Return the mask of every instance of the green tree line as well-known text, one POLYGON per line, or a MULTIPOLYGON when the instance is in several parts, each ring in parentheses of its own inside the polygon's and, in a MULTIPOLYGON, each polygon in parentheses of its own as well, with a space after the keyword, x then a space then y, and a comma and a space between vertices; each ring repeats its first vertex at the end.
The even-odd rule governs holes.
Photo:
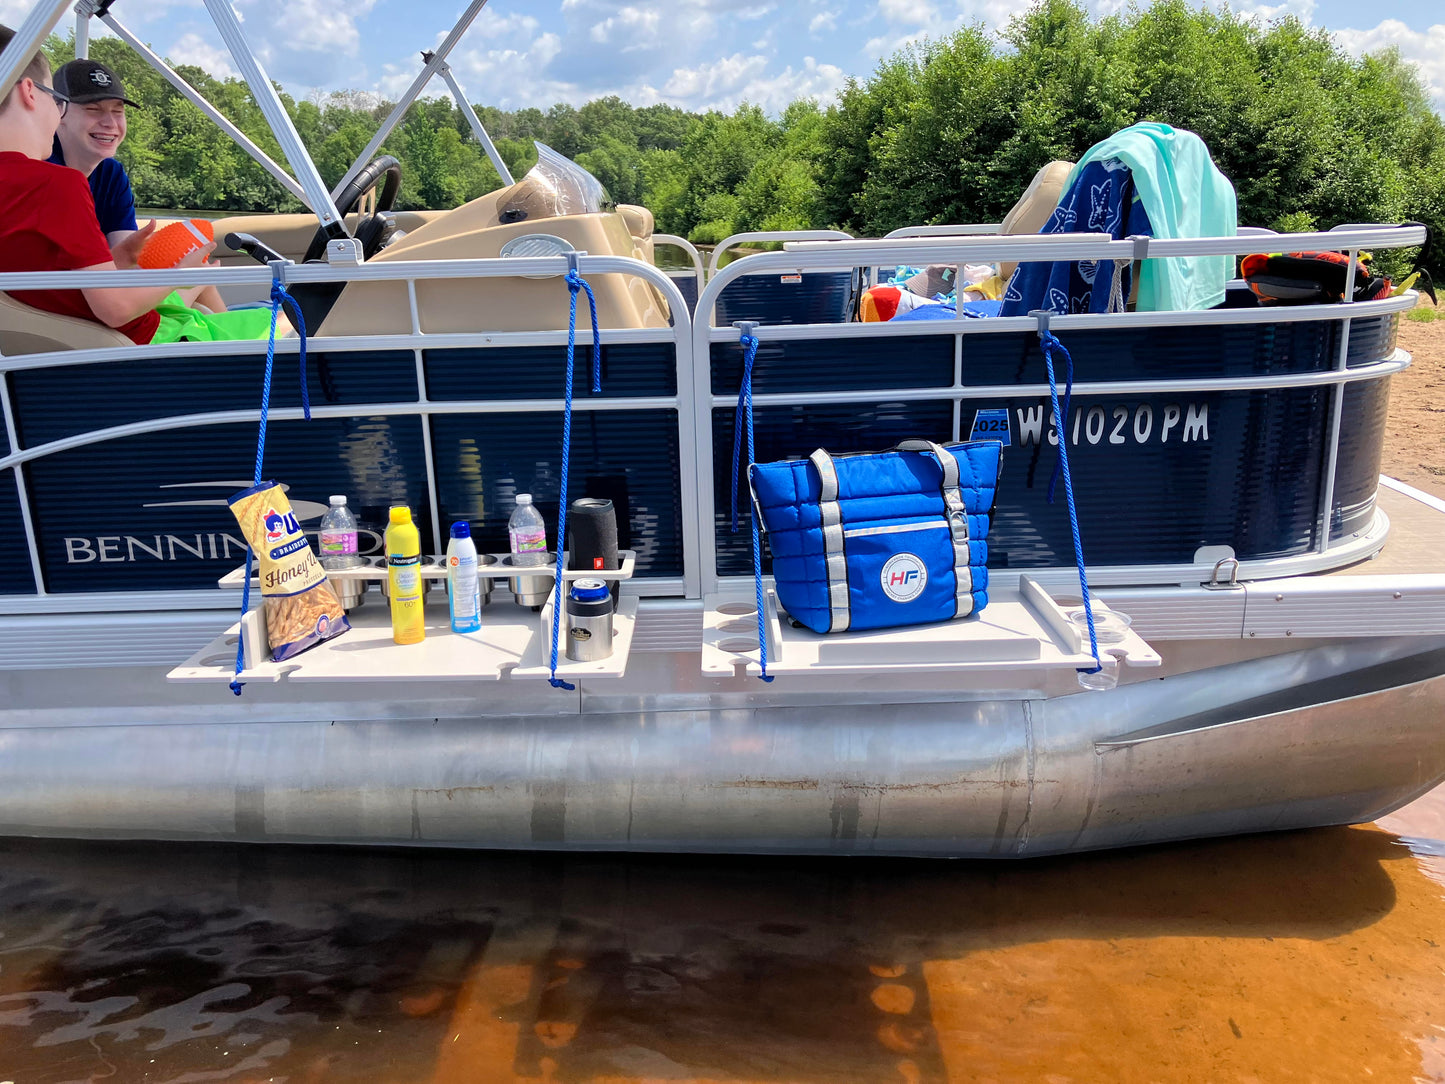
MULTIPOLYGON (((849 80, 833 105, 796 100, 775 119, 755 105, 697 114, 664 104, 636 108, 617 98, 510 111, 476 108, 514 177, 534 164, 537 139, 591 170, 617 200, 652 208, 660 230, 711 243, 741 230, 837 227, 867 236, 918 223, 997 221, 1010 208, 1036 169, 1052 159, 1073 159, 1108 134, 1139 120, 1161 121, 1199 133, 1238 192, 1240 223, 1294 231, 1365 221, 1424 221, 1436 235, 1445 228, 1445 129, 1415 69, 1392 52, 1352 59, 1324 31, 1287 18, 1264 25, 1228 11, 1196 10, 1177 0, 1098 19, 1070 0, 1043 0, 997 36, 976 25, 903 50, 880 63, 871 76, 849 80)), ((122 155, 142 204, 183 209, 298 210, 284 190, 121 42, 100 38, 91 54, 119 72, 136 101, 122 155)), ((402 208, 451 208, 501 184, 450 98, 420 100, 382 148, 403 163, 402 208)), ((284 102, 327 183, 334 184, 374 134, 392 106, 355 92, 284 102)), ((244 84, 181 65, 178 70, 255 141, 280 161, 279 151, 244 84)), ((1445 272, 1445 246, 1434 245, 1425 260, 1437 277, 1445 272)), ((54 37, 47 47, 55 63, 70 59, 70 44, 54 37)))

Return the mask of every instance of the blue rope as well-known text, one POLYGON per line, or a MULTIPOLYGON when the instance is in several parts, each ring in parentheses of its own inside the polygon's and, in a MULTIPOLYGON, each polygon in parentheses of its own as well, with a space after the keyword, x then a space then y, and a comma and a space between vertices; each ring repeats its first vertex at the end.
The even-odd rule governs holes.
MULTIPOLYGON (((744 348, 744 369, 735 416, 731 488, 731 531, 736 532, 738 528, 738 492, 741 454, 745 412, 751 421, 751 397, 753 372, 759 341, 755 336, 744 332, 740 338, 740 343, 744 348)), ((748 454, 751 463, 751 447, 748 454)))
MULTIPOLYGON (((304 416, 307 421, 311 418, 307 377, 306 350, 307 334, 300 308, 278 277, 274 278, 271 291, 272 309, 263 383, 257 446, 252 486, 261 485, 275 353, 276 334, 279 314, 283 303, 289 301, 295 317, 299 340, 299 379, 304 416)), ((238 636, 235 674, 229 686, 234 695, 241 696, 244 683, 239 678, 244 669, 244 632, 238 636)), ((253 557, 253 550, 247 545, 241 612, 243 620, 249 609, 249 590, 253 557)))
MULTIPOLYGON (((745 330, 740 336, 740 344, 745 348, 744 368, 735 415, 735 424, 732 475, 732 531, 736 532, 738 519, 738 478, 741 465, 742 435, 745 427, 747 462, 749 466, 755 462, 754 423, 752 399, 752 378, 759 340, 745 330)), ((751 551, 754 576, 761 677, 764 682, 772 682, 775 678, 767 673, 768 662, 761 562, 760 527, 755 509, 750 517, 751 533, 751 551)))
MULTIPOLYGON (((1059 405, 1056 399, 1053 405, 1055 410, 1056 426, 1062 456, 1054 464, 1047 492, 1047 504, 1054 504, 1056 487, 1061 474, 1061 468, 1064 462, 1062 451, 1066 436, 1067 420, 1071 410, 1072 387, 1074 380, 1074 364, 1070 355, 1064 350, 1066 361, 1066 384, 1063 400, 1062 415, 1058 414, 1059 405)), ((1049 337, 1063 350, 1062 344, 1049 333, 1049 337)))
POLYGON ((578 291, 585 290, 589 302, 593 334, 592 392, 600 393, 600 329, 598 324, 595 299, 592 289, 574 268, 568 271, 565 279, 570 297, 565 383, 564 416, 560 481, 559 515, 556 542, 556 559, 550 656, 550 672, 549 683, 552 687, 572 691, 575 685, 557 677, 560 624, 563 588, 563 559, 568 501, 568 484, 574 372, 575 368, 575 337, 578 291))
POLYGON ((1071 382, 1073 366, 1072 358, 1059 340, 1049 331, 1040 331, 1040 339, 1049 383, 1052 406, 1059 421, 1059 458, 1057 466, 1061 468, 1084 610, 1089 632, 1090 650, 1096 665, 1089 669, 1080 668, 1080 672, 1097 673, 1102 667, 1099 655, 1095 624, 1090 598, 1067 449, 1067 441, 1063 423, 1052 353, 1056 347, 1066 358, 1071 382))

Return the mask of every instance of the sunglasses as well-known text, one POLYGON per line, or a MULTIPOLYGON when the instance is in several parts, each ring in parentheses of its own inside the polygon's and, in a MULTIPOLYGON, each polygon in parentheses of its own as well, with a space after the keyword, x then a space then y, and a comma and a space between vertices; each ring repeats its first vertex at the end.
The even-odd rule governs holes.
POLYGON ((51 97, 56 103, 62 118, 67 114, 71 100, 68 96, 49 87, 36 82, 34 85, 36 89, 51 97))

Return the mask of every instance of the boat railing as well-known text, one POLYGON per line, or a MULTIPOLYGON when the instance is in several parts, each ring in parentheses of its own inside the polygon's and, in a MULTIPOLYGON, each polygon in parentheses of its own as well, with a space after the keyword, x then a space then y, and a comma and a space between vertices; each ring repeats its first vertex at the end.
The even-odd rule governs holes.
MULTIPOLYGON (((657 362, 672 366, 672 393, 577 397, 575 411, 675 410, 681 576, 643 576, 632 582, 637 592, 700 598, 736 574, 720 566, 719 535, 727 510, 726 469, 718 450, 730 445, 741 353, 737 327, 711 327, 712 304, 740 274, 870 265, 884 259, 924 263, 1009 258, 1042 260, 1132 258, 1135 244, 1087 237, 963 237, 793 243, 785 251, 757 254, 720 270, 703 291, 696 321, 668 273, 627 257, 579 255, 580 273, 635 275, 659 291, 673 311, 671 327, 602 329, 603 347, 659 344, 665 349, 657 362)), ((986 400, 1047 400, 1031 317, 906 323, 763 326, 756 408, 861 415, 879 405, 924 406, 946 418, 939 436, 967 439, 969 414, 986 400), (895 361, 924 348, 952 357, 948 379, 897 377, 895 361), (972 368, 990 340, 1018 356, 1013 382, 977 379, 972 368), (854 375, 834 381, 834 357, 851 356, 854 375), (773 385, 780 363, 796 365, 798 379, 773 385)), ((1305 574, 1366 556, 1381 546, 1386 525, 1378 514, 1368 528, 1335 538, 1329 528, 1344 389, 1382 380, 1410 363, 1380 322, 1414 305, 1413 293, 1357 304, 1052 317, 1051 327, 1073 350, 1132 329, 1196 337, 1200 329, 1252 326, 1264 335, 1300 323, 1329 328, 1338 352, 1313 367, 1168 374, 1167 367, 1123 378, 1082 363, 1074 389, 1081 403, 1106 397, 1175 396, 1291 391, 1329 395, 1327 465, 1315 508, 1322 525, 1309 552, 1240 562, 1240 579, 1305 574), (1350 321, 1370 319, 1372 336, 1350 356, 1350 321)), ((565 345, 566 328, 515 332, 424 332, 414 286, 421 280, 565 275, 569 263, 564 256, 483 260, 387 262, 350 266, 318 264, 160 271, 47 272, 0 275, 0 290, 203 284, 265 286, 279 273, 288 284, 389 280, 408 282, 412 328, 391 335, 313 337, 309 349, 320 354, 391 351, 410 353, 418 393, 410 400, 319 404, 313 413, 324 418, 411 414, 427 420, 447 415, 562 412, 561 387, 538 387, 534 398, 492 396, 485 367, 478 364, 459 397, 440 401, 428 395, 424 351, 565 345)), ((0 357, 0 398, 5 424, 0 472, 13 478, 37 593, 27 599, 0 598, 0 610, 29 609, 46 594, 40 550, 26 492, 26 467, 58 452, 134 435, 257 420, 257 409, 248 401, 218 412, 165 414, 163 398, 145 419, 89 429, 77 418, 63 434, 28 442, 13 399, 12 382, 28 371, 168 358, 194 361, 263 354, 267 343, 175 343, 0 357)), ((1191 561, 1090 567, 1100 583, 1130 584, 1204 582, 1221 553, 1191 561)), ((1412 226, 1293 236, 1301 247, 1379 249, 1421 244, 1424 228, 1412 226)), ((1251 237, 1153 242, 1149 257, 1251 251, 1251 237)), ((179 592, 162 604, 154 594, 118 593, 89 600, 100 608, 131 605, 203 606, 200 592, 179 592)), ((1046 586, 1067 586, 1069 563, 1029 571, 1046 586)), ((426 488, 434 532, 440 519, 437 485, 428 451, 426 488)), ((53 598, 56 609, 85 608, 86 599, 53 598)), ((286 405, 271 412, 279 420, 300 418, 300 409, 286 405)), ((299 343, 288 337, 275 344, 279 354, 293 355, 299 343)), ((1018 574, 999 569, 1001 583, 1018 574)))
POLYGON ((651 240, 655 246, 672 247, 682 250, 692 263, 691 269, 675 268, 665 268, 664 271, 678 286, 691 311, 705 286, 706 276, 705 266, 700 252, 691 242, 677 235, 653 233, 651 240))
POLYGON ((719 272, 723 253, 747 243, 761 243, 770 244, 799 241, 853 240, 853 235, 838 230, 823 229, 819 230, 749 231, 729 235, 715 245, 709 257, 707 273, 708 281, 719 272))
POLYGON ((885 235, 885 239, 901 237, 933 237, 946 236, 950 237, 988 235, 999 234, 1002 223, 974 223, 972 224, 939 224, 906 226, 891 231, 885 235))
MULTIPOLYGON (((484 368, 478 366, 474 391, 439 399, 428 394, 427 355, 454 349, 558 348, 568 344, 567 328, 527 331, 425 332, 415 290, 418 281, 512 277, 557 278, 556 289, 566 296, 562 278, 571 266, 566 256, 472 260, 381 262, 356 266, 311 264, 154 271, 79 271, 0 274, 0 290, 137 286, 267 286, 278 276, 289 287, 308 283, 405 281, 410 311, 410 329, 391 334, 312 336, 306 346, 312 356, 394 352, 409 356, 405 366, 415 369, 416 396, 408 399, 312 405, 314 419, 418 415, 425 429, 437 416, 544 412, 559 415, 564 408, 563 388, 549 384, 524 397, 498 395, 484 368)), ((12 478, 34 581, 34 595, 0 594, 0 612, 48 609, 215 606, 215 592, 117 592, 91 598, 47 596, 40 537, 32 515, 26 468, 55 454, 128 437, 258 420, 258 411, 249 392, 233 409, 167 414, 161 388, 144 419, 90 429, 78 418, 62 436, 30 440, 11 384, 19 376, 44 370, 182 359, 202 366, 211 361, 266 355, 267 341, 153 344, 0 356, 0 407, 5 421, 0 448, 0 477, 12 478)), ((676 415, 675 437, 682 475, 692 475, 691 330, 689 307, 673 280, 663 271, 631 257, 577 255, 578 272, 585 278, 616 274, 641 278, 661 294, 671 314, 671 326, 600 329, 603 348, 661 346, 659 361, 669 367, 670 394, 577 395, 573 411, 655 411, 676 415)), ((695 489, 683 483, 678 490, 684 575, 655 577, 637 582, 637 593, 697 596, 695 489)), ((434 462, 428 452, 426 489, 432 525, 431 553, 443 550, 434 462)), ((591 338, 584 304, 577 333, 579 373, 585 373, 591 338)), ((278 337, 274 347, 278 356, 293 358, 301 347, 298 337, 278 337)), ((303 418, 300 407, 274 406, 269 416, 277 422, 303 418)))
MULTIPOLYGON (((1265 391, 1292 388, 1318 388, 1331 396, 1323 482, 1319 494, 1316 539, 1310 553, 1241 563, 1241 578, 1305 574, 1357 560, 1380 548, 1387 525, 1378 514, 1371 528, 1344 539, 1331 538, 1344 387, 1389 376, 1410 364, 1402 351, 1354 364, 1349 356, 1351 319, 1388 316, 1414 307, 1415 294, 1356 304, 1214 309, 1206 311, 1050 315, 1049 329, 1061 335, 1150 329, 1337 323, 1338 347, 1326 370, 1112 380, 1082 371, 1073 389, 1082 397, 1265 391)), ((698 303, 693 346, 696 431, 731 431, 737 387, 718 385, 716 374, 726 364, 730 373, 740 368, 739 329, 713 326, 715 303, 732 282, 744 275, 801 273, 825 267, 1013 261, 1075 261, 1247 254, 1258 249, 1257 233, 1217 238, 1116 241, 1103 235, 921 236, 868 240, 798 240, 785 243, 783 251, 760 253, 722 268, 711 278, 698 303)), ((953 337, 954 377, 948 386, 895 384, 880 378, 864 387, 753 392, 756 409, 786 406, 801 409, 885 403, 933 403, 951 406, 953 440, 966 439, 963 408, 1002 397, 1049 396, 1047 383, 975 383, 964 367, 964 340, 1035 333, 1042 326, 1034 316, 893 323, 762 326, 754 331, 764 347, 869 340, 879 352, 939 336, 953 337)), ((702 577, 705 595, 729 586, 729 577, 721 571, 717 541, 722 515, 713 481, 723 476, 713 458, 720 441, 697 440, 699 508, 715 510, 715 519, 700 529, 702 577)), ((1360 251, 1421 245, 1425 228, 1408 224, 1291 235, 1291 248, 1360 251)), ((1090 576, 1117 584, 1205 582, 1220 554, 1207 545, 1188 563, 1091 567, 1090 576)), ((1050 586, 1066 586, 1068 571, 1036 573, 1050 586)), ((1006 569, 994 574, 1004 580, 1013 578, 1006 569)))

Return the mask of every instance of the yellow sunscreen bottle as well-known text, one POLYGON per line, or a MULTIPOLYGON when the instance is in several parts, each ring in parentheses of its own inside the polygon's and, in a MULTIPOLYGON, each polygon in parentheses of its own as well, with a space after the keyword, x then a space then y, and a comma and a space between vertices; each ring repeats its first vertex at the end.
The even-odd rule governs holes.
POLYGON ((399 644, 419 643, 424 639, 423 596, 419 532, 412 520, 410 509, 405 506, 393 506, 390 510, 389 524, 385 532, 385 550, 387 558, 391 616, 394 641, 399 644))

